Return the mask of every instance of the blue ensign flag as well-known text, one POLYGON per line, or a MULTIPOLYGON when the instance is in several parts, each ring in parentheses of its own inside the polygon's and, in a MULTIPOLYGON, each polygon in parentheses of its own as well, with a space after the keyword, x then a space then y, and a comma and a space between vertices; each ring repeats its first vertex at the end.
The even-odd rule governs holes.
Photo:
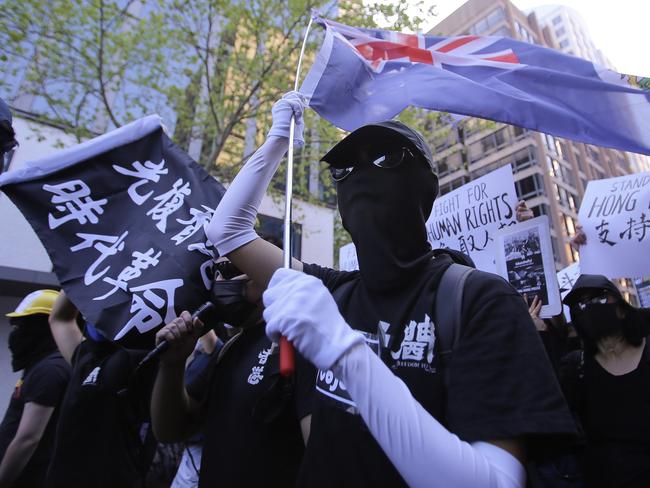
POLYGON ((392 31, 356 28, 317 17, 314 20, 326 28, 325 40, 300 90, 310 99, 309 105, 324 118, 340 128, 351 131, 363 125, 391 118, 410 106, 484 118, 515 125, 586 143, 646 154, 650 154, 650 79, 618 73, 582 59, 536 45, 496 36, 474 36, 442 37, 404 34, 392 31))

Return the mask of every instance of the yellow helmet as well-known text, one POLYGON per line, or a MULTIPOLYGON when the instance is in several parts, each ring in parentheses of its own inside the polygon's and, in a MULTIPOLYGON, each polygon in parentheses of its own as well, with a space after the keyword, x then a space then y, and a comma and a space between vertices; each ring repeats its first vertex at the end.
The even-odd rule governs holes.
POLYGON ((6 314, 7 317, 22 317, 35 314, 50 314, 55 301, 59 295, 59 292, 55 290, 44 289, 35 291, 26 296, 19 304, 14 312, 6 314))

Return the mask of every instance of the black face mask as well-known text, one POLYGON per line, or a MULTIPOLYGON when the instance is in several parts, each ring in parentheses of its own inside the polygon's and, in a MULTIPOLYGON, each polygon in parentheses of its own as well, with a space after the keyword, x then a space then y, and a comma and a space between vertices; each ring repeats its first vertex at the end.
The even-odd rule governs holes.
POLYGON ((34 317, 28 316, 17 319, 13 319, 12 322, 15 326, 10 333, 8 339, 8 345, 12 355, 12 368, 14 372, 28 368, 49 353, 53 351, 56 347, 47 323, 47 316, 43 315, 43 317, 34 317))
POLYGON ((573 324, 577 331, 584 341, 595 345, 600 340, 606 337, 622 336, 622 324, 625 319, 621 319, 617 314, 617 310, 620 306, 616 303, 593 303, 588 305, 582 310, 575 307, 571 308, 571 315, 573 324))
POLYGON ((246 298, 246 288, 249 280, 226 280, 214 281, 212 287, 212 301, 215 306, 215 315, 218 320, 234 327, 240 327, 252 325, 250 322, 258 308, 257 304, 249 302, 246 298))
POLYGON ((435 196, 436 180, 430 169, 422 162, 413 157, 394 168, 384 169, 365 164, 355 167, 354 171, 337 185, 338 205, 344 228, 349 232, 356 247, 362 281, 368 290, 376 293, 389 292, 407 282, 424 269, 425 263, 432 259, 431 247, 428 242, 425 223, 430 214, 435 196))

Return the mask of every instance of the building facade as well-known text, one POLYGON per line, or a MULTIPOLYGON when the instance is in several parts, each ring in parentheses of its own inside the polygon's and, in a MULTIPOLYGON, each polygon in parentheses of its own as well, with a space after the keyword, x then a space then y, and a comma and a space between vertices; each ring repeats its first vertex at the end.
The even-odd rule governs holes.
MULTIPOLYGON (((441 192, 445 193, 508 163, 512 164, 517 195, 524 200, 537 216, 544 214, 549 216, 556 266, 560 269, 576 261, 579 255, 568 243, 576 230, 579 206, 589 180, 613 177, 629 174, 636 169, 631 156, 623 152, 567 140, 513 126, 476 119, 466 119, 452 129, 447 128, 435 130, 435 157, 439 170, 441 192)), ((558 32, 562 41, 569 38, 567 33, 553 27, 553 14, 549 25, 542 23, 536 12, 524 13, 508 0, 470 0, 430 30, 431 35, 451 36, 472 34, 481 35, 508 36, 523 41, 559 49, 558 32)), ((572 42, 565 43, 566 53, 575 48, 572 42)), ((590 43, 588 53, 600 55, 590 43)), ((562 22, 570 22, 570 17, 561 14, 562 22)))

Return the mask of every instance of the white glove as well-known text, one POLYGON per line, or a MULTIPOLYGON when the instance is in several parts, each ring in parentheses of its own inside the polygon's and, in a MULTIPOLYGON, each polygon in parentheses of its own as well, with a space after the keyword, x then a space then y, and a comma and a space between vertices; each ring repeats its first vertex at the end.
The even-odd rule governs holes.
POLYGON ((302 147, 304 144, 303 134, 304 126, 303 114, 305 106, 305 100, 303 95, 296 91, 292 91, 287 93, 279 100, 274 105, 272 111, 273 124, 266 138, 273 136, 289 138, 290 116, 295 115, 294 147, 302 147))
POLYGON ((408 485, 415 488, 436 486, 462 488, 523 488, 525 484, 525 469, 515 457, 503 449, 487 442, 467 443, 446 429, 417 402, 404 382, 399 378, 367 347, 353 347, 333 367, 334 376, 346 385, 346 389, 371 433, 408 485))
POLYGON ((331 294, 319 279, 291 269, 281 268, 274 273, 263 298, 265 307, 264 318, 267 323, 266 332, 270 339, 277 342, 280 336, 284 336, 292 342, 298 351, 318 368, 325 371, 331 368, 339 358, 356 345, 365 344, 363 336, 349 327, 341 315, 331 294))

